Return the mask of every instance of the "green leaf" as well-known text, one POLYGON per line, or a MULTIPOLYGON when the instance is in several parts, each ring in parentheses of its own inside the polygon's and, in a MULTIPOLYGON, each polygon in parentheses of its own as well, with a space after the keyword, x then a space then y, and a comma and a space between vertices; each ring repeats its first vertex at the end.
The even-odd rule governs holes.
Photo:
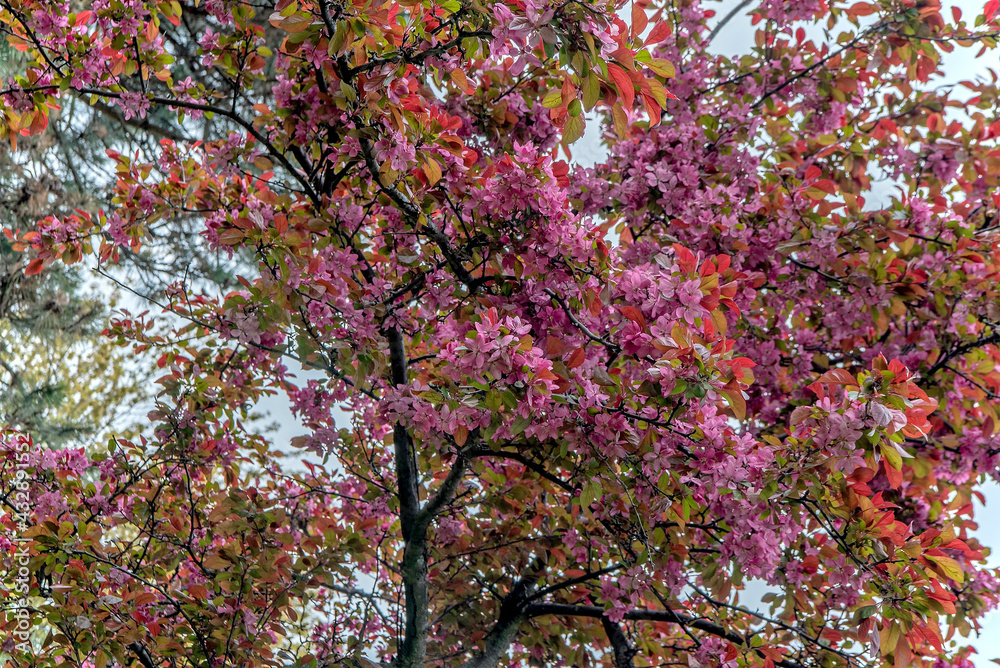
POLYGON ((580 502, 582 508, 588 508, 602 496, 603 492, 599 479, 593 478, 584 485, 584 486, 581 492, 580 502))
POLYGON ((543 107, 551 109, 552 108, 556 108, 562 105, 562 94, 561 89, 555 88, 556 89, 549 90, 542 100, 543 107))
POLYGON ((665 78, 674 78, 676 73, 673 65, 669 60, 658 58, 650 60, 646 66, 656 74, 665 78))
POLYGON ((338 23, 334 37, 329 40, 328 49, 328 54, 332 57, 342 52, 347 35, 347 24, 344 20, 338 23))
POLYGON ((881 452, 886 461, 886 464, 898 471, 902 469, 902 457, 891 444, 880 442, 879 447, 881 452))
POLYGON ((583 88, 583 105, 587 110, 591 110, 600 98, 600 83, 598 78, 595 73, 591 72, 584 81, 583 88))
POLYGON ((563 144, 568 145, 573 143, 583 136, 585 127, 585 123, 582 116, 574 116, 570 115, 567 119, 563 129, 563 144))
POLYGON ((869 605, 861 608, 856 612, 856 619, 859 621, 869 618, 877 612, 877 607, 873 605, 869 605))
POLYGON ((524 432, 524 431, 531 423, 531 417, 519 416, 514 421, 510 428, 512 436, 516 436, 524 432))
POLYGON ((959 585, 963 584, 964 578, 964 572, 958 562, 949 557, 943 556, 937 556, 923 555, 929 560, 935 563, 945 575, 959 585))
POLYGON ((343 81, 340 81, 340 89, 341 91, 349 101, 354 102, 357 98, 357 94, 354 88, 350 85, 343 81))

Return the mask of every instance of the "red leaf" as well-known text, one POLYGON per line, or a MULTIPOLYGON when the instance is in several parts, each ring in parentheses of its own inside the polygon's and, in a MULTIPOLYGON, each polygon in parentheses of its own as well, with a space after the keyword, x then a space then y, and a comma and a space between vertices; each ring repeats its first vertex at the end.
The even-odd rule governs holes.
POLYGON ((851 475, 847 477, 847 480, 852 483, 865 483, 873 479, 876 472, 870 468, 864 467, 858 467, 851 475))
POLYGON ((817 188, 830 195, 836 194, 838 187, 834 182, 828 179, 822 179, 824 180, 819 180, 813 183, 812 186, 817 188))
POLYGON ((656 44, 667 38, 671 32, 671 28, 669 24, 664 21, 659 21, 653 28, 645 40, 646 45, 656 44))
POLYGON ((44 265, 44 261, 40 258, 36 258, 30 262, 27 266, 25 270, 25 275, 28 276, 34 275, 40 273, 44 265))
POLYGON ((678 263, 685 272, 692 272, 696 269, 697 263, 696 258, 692 252, 680 244, 673 244, 673 248, 678 257, 678 263))
POLYGON ((892 372, 895 376, 895 382, 901 382, 908 377, 908 369, 904 364, 895 358, 888 363, 888 371, 892 372))
POLYGON ((232 228, 224 230, 218 234, 218 240, 221 245, 234 246, 242 242, 245 236, 244 232, 238 229, 232 228))
POLYGON ((805 419, 809 417, 812 411, 812 406, 798 406, 792 411, 789 424, 794 427, 802 423, 805 419))
POLYGON ((735 645, 731 643, 727 643, 725 657, 725 662, 730 662, 736 659, 738 655, 738 651, 735 645))
POLYGON ((610 76, 623 100, 623 105, 626 109, 630 109, 633 105, 635 96, 634 86, 631 80, 623 69, 617 65, 610 63, 607 65, 610 76))
POLYGON ((585 352, 582 347, 573 351, 567 364, 567 368, 571 369, 576 368, 583 364, 585 357, 585 352))
POLYGON ((631 14, 632 22, 632 35, 633 39, 640 37, 645 30, 648 24, 648 18, 643 8, 637 2, 633 2, 631 14))
POLYGON ((599 316, 603 309, 603 305, 601 295, 595 290, 590 290, 591 300, 588 309, 593 316, 599 316))
POLYGON ((35 113, 29 129, 30 134, 34 135, 40 133, 45 130, 48 124, 48 117, 44 112, 40 111, 35 113))
POLYGON ((661 120, 661 111, 657 102, 649 95, 642 93, 641 97, 648 116, 649 116, 651 127, 658 125, 661 120))
POLYGON ((854 376, 844 369, 840 368, 832 368, 825 373, 815 382, 826 384, 850 386, 858 386, 858 382, 854 376))
POLYGON ((817 395, 817 398, 821 400, 825 398, 826 396, 823 384, 819 382, 815 382, 805 387, 810 390, 817 395))
POLYGON ((871 4, 864 2, 858 2, 851 6, 846 12, 851 16, 867 16, 873 13, 876 9, 871 4))
POLYGON ((647 328, 647 323, 643 315, 640 310, 632 306, 621 306, 619 309, 622 314, 629 320, 637 324, 644 332, 647 328))
POLYGON ((894 468, 884 460, 882 461, 883 469, 890 484, 893 489, 898 489, 902 482, 902 471, 894 468))

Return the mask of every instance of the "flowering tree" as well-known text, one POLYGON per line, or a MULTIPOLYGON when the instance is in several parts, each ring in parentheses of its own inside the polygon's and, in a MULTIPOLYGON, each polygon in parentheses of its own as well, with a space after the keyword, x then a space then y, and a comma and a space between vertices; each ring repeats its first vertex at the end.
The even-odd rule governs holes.
POLYGON ((620 6, 580 1, 282 0, 277 3, 100 0, 84 7, 47 0, 0 0, 2 26, 29 65, 0 92, 5 137, 39 132, 71 97, 111 107, 139 133, 151 113, 177 115, 154 152, 117 153, 113 208, 45 219, 29 232, 7 231, 32 273, 85 259, 114 281, 118 256, 139 250, 165 220, 197 220, 206 247, 243 265, 240 290, 218 295, 204 282, 166 274, 157 315, 120 313, 107 334, 159 358, 161 393, 144 438, 114 439, 104 448, 43 450, 13 431, 5 437, 2 485, 7 510, 7 657, 19 664, 104 667, 389 665, 758 666, 968 665, 955 645, 997 601, 998 575, 982 566, 987 551, 972 536, 975 487, 1000 459, 1000 293, 997 85, 934 86, 942 53, 960 47, 993 48, 1000 31, 995 0, 970 22, 929 0, 843 4, 809 0, 744 2, 720 21, 697 0, 620 6), (315 455, 294 468, 245 423, 251 406, 274 392, 287 396, 307 432, 292 445, 315 455), (743 10, 757 26, 755 49, 739 59, 712 55, 719 28, 743 10), (585 169, 564 160, 589 125, 604 128, 607 162, 585 169), (763 609, 739 601, 750 578, 768 583, 763 609), (898 192, 877 202, 871 181, 891 178, 898 192), (295 378, 290 359, 324 380, 295 378))
MULTIPOLYGON (((24 268, 31 257, 13 250, 10 241, 0 237, 0 422, 30 434, 43 445, 80 444, 130 427, 127 412, 149 384, 149 366, 101 334, 110 311, 103 299, 91 298, 81 279, 80 267, 55 267, 41 275, 25 276, 24 268)), ((64 187, 46 167, 44 137, 32 137, 20 144, 21 150, 12 155, 7 144, 0 145, 0 218, 13 227, 30 227, 47 212, 66 212, 89 205, 80 192, 64 187)))

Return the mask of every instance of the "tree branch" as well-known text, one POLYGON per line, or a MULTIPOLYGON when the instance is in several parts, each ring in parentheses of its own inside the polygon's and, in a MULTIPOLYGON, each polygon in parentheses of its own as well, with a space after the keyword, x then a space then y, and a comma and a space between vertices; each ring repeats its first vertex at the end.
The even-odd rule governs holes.
POLYGON ((561 308, 575 327, 589 339, 594 342, 602 345, 611 353, 616 355, 622 349, 618 345, 594 334, 573 314, 563 298, 559 296, 551 289, 545 287, 544 292, 550 296, 561 308))
POLYGON ((621 625, 611 620, 606 616, 602 616, 601 620, 614 653, 613 660, 615 668, 634 668, 635 665, 633 659, 637 652, 623 631, 621 625))
MULTIPOLYGON (((269 155, 279 162, 295 180, 301 184, 309 198, 318 205, 320 199, 307 177, 302 175, 291 163, 282 151, 281 152, 251 123, 234 111, 215 106, 175 99, 151 96, 147 98, 153 104, 170 106, 201 111, 220 115, 228 118, 241 127, 267 148, 269 155)), ((88 94, 107 98, 118 99, 122 97, 120 93, 105 90, 89 88, 73 89, 82 94, 88 94)))
POLYGON ((519 462, 545 479, 551 482, 567 492, 574 492, 576 488, 568 482, 561 479, 550 472, 541 464, 534 461, 519 453, 514 453, 502 450, 497 451, 487 448, 477 448, 466 453, 468 456, 479 457, 484 457, 497 456, 519 462))
POLYGON ((156 668, 156 665, 153 661, 146 648, 138 642, 134 642, 128 645, 128 649, 134 653, 144 668, 156 668))
MULTIPOLYGON (((400 505, 401 532, 405 543, 402 568, 405 602, 405 624, 403 641, 396 659, 396 664, 402 668, 413 668, 422 664, 426 653, 426 639, 429 622, 428 602, 429 596, 427 557, 425 531, 418 531, 417 520, 419 512, 419 485, 415 452, 406 426, 398 422, 393 426, 394 459, 398 490, 397 495, 400 505)), ((408 384, 408 370, 406 353, 402 335, 398 328, 393 327, 386 332, 389 343, 392 381, 397 388, 408 384)))
POLYGON ((453 467, 433 498, 428 501, 415 517, 415 532, 425 532, 435 517, 452 499, 467 469, 468 459, 464 452, 459 452, 453 467))
POLYGON ((620 563, 596 571, 585 573, 584 575, 550 585, 540 590, 534 595, 530 597, 530 601, 537 600, 555 591, 568 588, 620 570, 627 565, 620 563))
POLYGON ((722 29, 742 10, 751 4, 754 0, 743 0, 720 20, 720 21, 711 31, 707 37, 705 44, 707 45, 711 43, 722 29))
MULTIPOLYGON (((629 610, 624 613, 624 619, 674 623, 689 628, 698 630, 722 638, 739 646, 746 646, 747 642, 745 638, 703 618, 698 618, 668 610, 629 610)), ((578 616, 606 619, 604 608, 598 606, 549 603, 531 603, 522 611, 525 618, 553 615, 569 617, 578 616)), ((773 662, 782 668, 804 668, 800 663, 786 660, 773 662)))
POLYGON ((542 559, 535 558, 529 573, 520 579, 503 600, 496 624, 486 637, 484 647, 471 659, 462 664, 459 668, 494 668, 505 658, 510 645, 516 637, 520 625, 527 618, 524 613, 526 608, 525 604, 534 590, 542 570, 542 559))
POLYGON ((464 31, 460 30, 457 36, 451 40, 429 48, 412 56, 402 49, 396 57, 375 59, 361 65, 351 68, 347 72, 348 80, 353 79, 357 74, 375 70, 387 63, 402 62, 408 64, 418 65, 428 58, 439 56, 460 45, 463 40, 469 38, 492 38, 494 34, 489 30, 464 31))
POLYGON ((989 336, 982 337, 977 340, 958 345, 942 355, 928 371, 925 376, 928 378, 934 375, 942 369, 947 367, 952 359, 978 348, 988 345, 1000 343, 1000 333, 995 333, 989 336))
MULTIPOLYGON (((382 184, 378 165, 375 161, 372 151, 372 145, 369 139, 365 137, 360 137, 360 143, 365 163, 379 189, 393 201, 411 224, 417 227, 422 216, 421 211, 408 197, 393 186, 382 184)), ((458 279, 469 289, 470 293, 475 293, 482 281, 473 278, 464 265, 460 256, 451 244, 451 240, 430 221, 425 221, 422 232, 432 240, 439 248, 458 279)))
POLYGON ((158 125, 150 121, 148 117, 142 119, 135 117, 126 120, 123 114, 119 110, 99 100, 90 105, 96 110, 121 124, 145 131, 151 134, 177 142, 191 142, 195 140, 171 128, 158 125))

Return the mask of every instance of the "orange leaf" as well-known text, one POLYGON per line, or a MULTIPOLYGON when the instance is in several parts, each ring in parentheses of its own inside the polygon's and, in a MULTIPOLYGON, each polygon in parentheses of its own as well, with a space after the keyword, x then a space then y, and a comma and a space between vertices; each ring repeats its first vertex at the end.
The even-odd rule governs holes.
POLYGON ((187 592, 190 596, 199 600, 206 600, 208 597, 208 592, 205 586, 194 584, 188 587, 187 592))
POLYGON ((442 171, 436 160, 432 159, 428 159, 426 163, 422 167, 424 175, 426 176, 429 186, 434 186, 442 177, 442 171))
POLYGON ((451 78, 461 90, 467 94, 471 94, 473 92, 470 86, 470 84, 465 74, 461 69, 455 67, 450 73, 451 78))
POLYGON ((958 584, 962 584, 964 580, 964 572, 958 561, 946 556, 934 556, 926 555, 926 559, 933 562, 944 575, 958 584))
POLYGON ((612 115, 614 128, 619 139, 623 139, 626 137, 628 130, 628 118, 621 104, 615 104, 612 108, 612 115))
POLYGON ((154 602, 157 598, 155 594, 148 592, 142 592, 135 597, 131 602, 137 607, 145 605, 154 602))
POLYGON ((746 415, 746 404, 741 390, 738 384, 735 380, 731 380, 721 391, 728 401, 731 408, 736 419, 741 421, 745 419, 746 415))
MULTIPOLYGON (((313 21, 313 16, 296 13, 286 18, 280 23, 280 27, 289 33, 294 34, 302 32, 309 28, 313 21)), ((273 20, 271 25, 274 25, 273 20)))
POLYGON ((29 130, 32 135, 38 134, 45 130, 48 124, 48 117, 42 110, 35 113, 29 129, 29 130))
POLYGON ((890 484, 893 489, 898 489, 902 483, 902 471, 889 464, 887 460, 882 460, 883 469, 890 484))
POLYGON ((895 648, 894 653, 894 668, 908 668, 912 658, 912 654, 908 643, 905 637, 901 635, 895 648))

